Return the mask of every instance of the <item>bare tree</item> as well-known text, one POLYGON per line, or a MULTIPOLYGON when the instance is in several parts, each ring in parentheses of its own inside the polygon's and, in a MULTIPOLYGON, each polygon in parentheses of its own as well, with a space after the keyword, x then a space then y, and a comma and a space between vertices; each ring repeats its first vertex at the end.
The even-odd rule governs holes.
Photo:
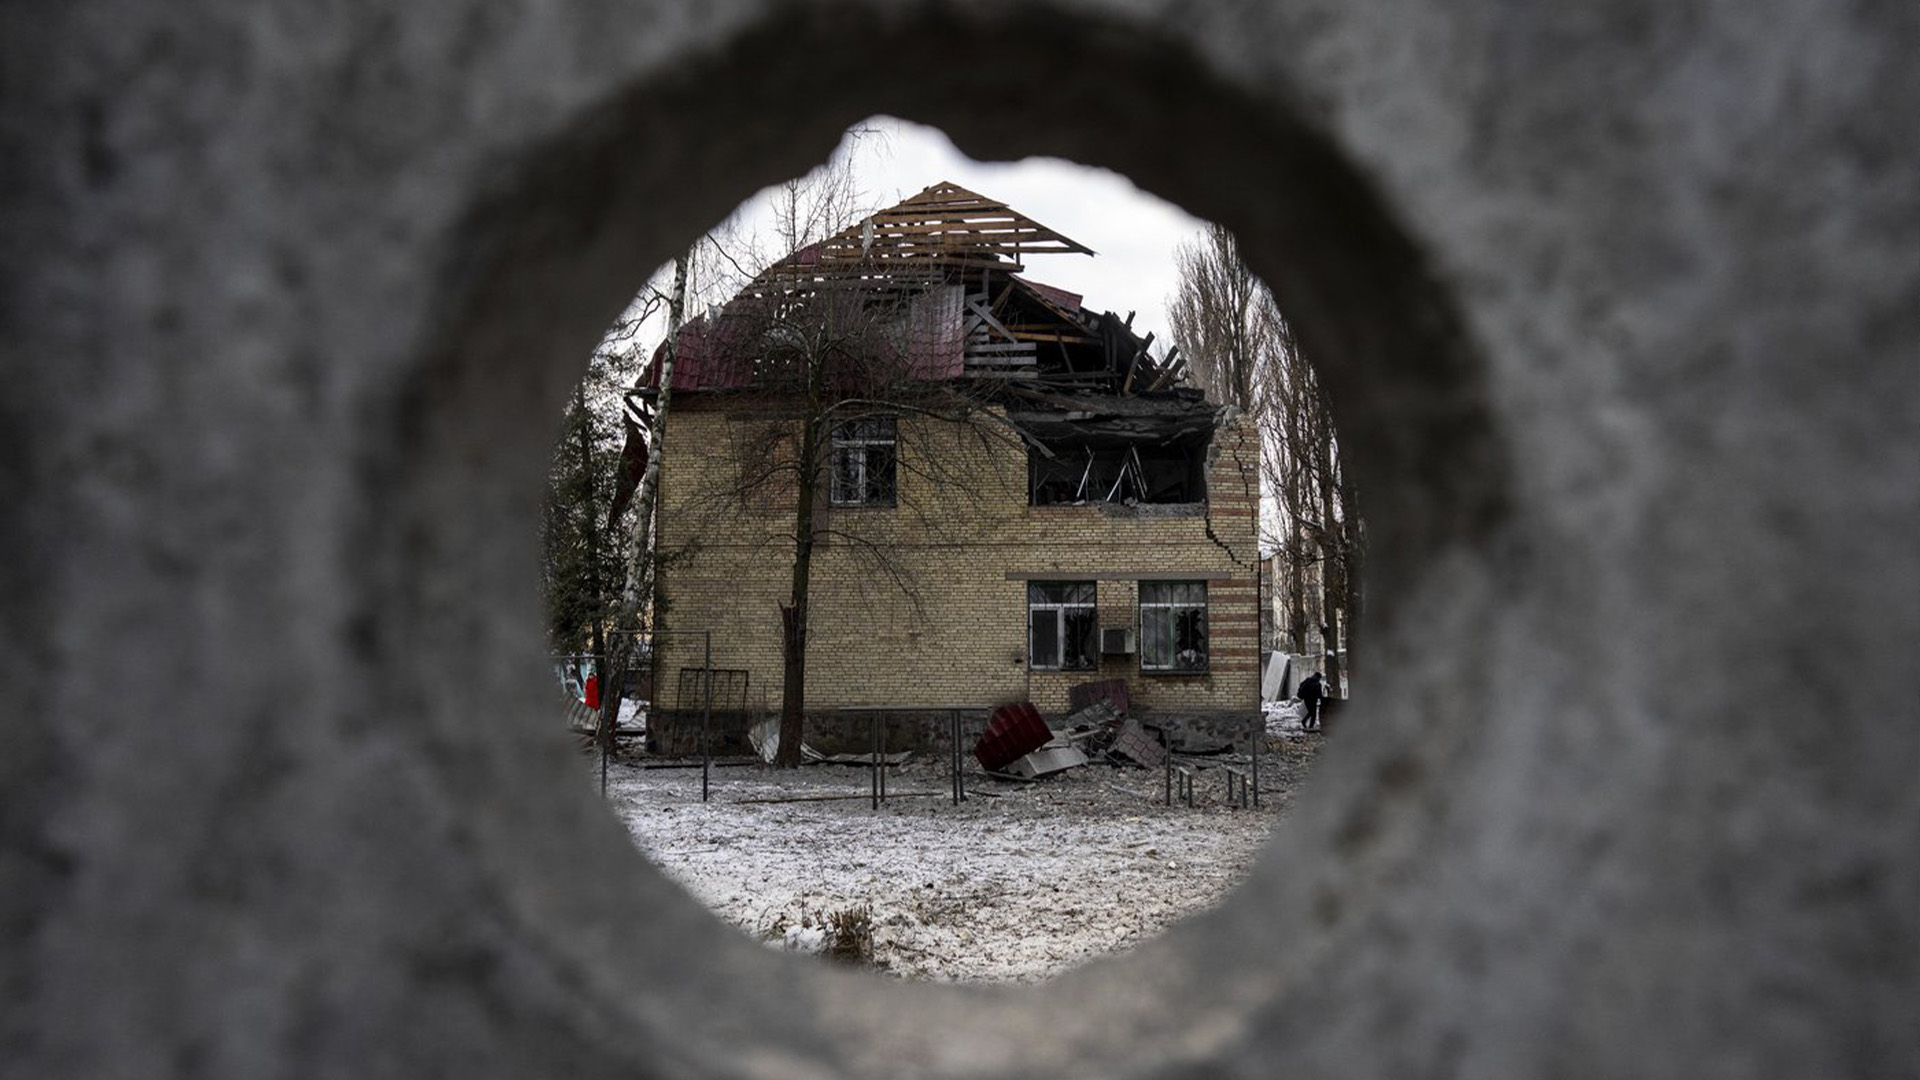
POLYGON ((1341 685, 1340 641, 1344 630, 1351 657, 1351 629, 1358 602, 1363 529, 1350 479, 1341 464, 1340 449, 1324 387, 1299 350, 1291 328, 1268 290, 1241 260, 1234 236, 1220 225, 1210 225, 1198 239, 1179 248, 1175 256, 1181 278, 1169 305, 1174 340, 1186 355, 1197 380, 1217 399, 1247 409, 1256 420, 1262 448, 1263 487, 1277 507, 1274 516, 1263 515, 1263 547, 1278 555, 1283 578, 1274 588, 1286 598, 1286 634, 1291 652, 1306 651, 1310 629, 1319 632, 1330 683, 1341 685))
MULTIPOLYGON (((636 395, 624 394, 621 415, 627 441, 623 454, 622 497, 637 487, 637 508, 628 548, 629 555, 613 647, 597 654, 608 658, 609 677, 622 678, 631 666, 644 612, 650 611, 654 574, 654 522, 658 481, 663 456, 665 421, 670 407, 675 350, 685 305, 688 256, 675 259, 671 291, 664 296, 669 312, 664 354, 658 369, 657 395, 650 415, 635 417, 636 395), (639 419, 647 420, 644 444, 640 442, 639 419), (636 484, 633 474, 637 465, 641 473, 636 484)), ((610 752, 624 688, 616 687, 603 698, 595 736, 603 752, 610 752)), ((616 498, 608 528, 614 528, 623 499, 616 498)))
POLYGON ((1272 301, 1264 286, 1241 261, 1234 235, 1222 225, 1210 224, 1198 239, 1177 246, 1174 259, 1180 278, 1168 310, 1172 338, 1186 354, 1196 382, 1211 391, 1216 400, 1247 410, 1254 405, 1256 369, 1272 345, 1265 336, 1271 329, 1267 311, 1272 301))
MULTIPOLYGON (((751 276, 746 267, 761 261, 762 236, 746 236, 732 219, 713 230, 672 265, 672 285, 664 287, 658 276, 641 290, 601 340, 567 410, 567 437, 557 449, 549 496, 542 524, 546 556, 543 572, 555 648, 586 649, 607 660, 610 672, 625 669, 634 639, 652 608, 655 562, 654 509, 671 385, 672 358, 688 304, 732 291, 751 276), (641 334, 662 309, 669 311, 660 362, 655 362, 651 403, 642 394, 641 334), (609 640, 608 623, 620 630, 609 640)), ((775 212, 775 241, 792 248, 827 235, 855 216, 860 196, 848 155, 843 153, 805 178, 783 185, 775 212)), ((618 695, 607 695, 599 737, 609 741, 618 695)), ((853 140, 874 135, 868 129, 855 129, 853 140)))
POLYGON ((616 409, 625 387, 632 382, 640 364, 636 337, 655 305, 644 293, 622 314, 589 359, 588 367, 564 413, 562 435, 555 446, 541 528, 543 590, 547 604, 549 641, 556 651, 604 653, 606 625, 616 616, 624 582, 626 506, 617 493, 621 483, 620 423, 616 409))

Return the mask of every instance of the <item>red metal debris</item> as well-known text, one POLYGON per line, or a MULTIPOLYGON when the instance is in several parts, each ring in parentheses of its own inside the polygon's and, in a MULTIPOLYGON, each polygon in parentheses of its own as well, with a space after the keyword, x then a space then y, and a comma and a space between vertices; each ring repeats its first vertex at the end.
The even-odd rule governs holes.
POLYGON ((1052 734, 1035 706, 1030 701, 999 706, 993 711, 985 732, 974 749, 975 756, 987 771, 1000 771, 1013 762, 1048 743, 1052 738, 1052 734))
POLYGON ((1034 281, 1019 275, 1010 275, 1017 281, 1060 312, 1068 314, 1078 314, 1082 308, 1083 296, 1064 289, 1034 281))

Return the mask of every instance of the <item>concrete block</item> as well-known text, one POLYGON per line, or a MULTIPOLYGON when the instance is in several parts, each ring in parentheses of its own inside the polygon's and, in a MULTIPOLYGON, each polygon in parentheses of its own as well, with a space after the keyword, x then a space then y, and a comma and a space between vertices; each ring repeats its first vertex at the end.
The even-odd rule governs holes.
POLYGON ((1920 395, 1915 394, 1917 252, 1915 8, 1906 3, 1580 4, 1176 3, 1172 0, 724 0, 720 3, 148 4, 10 4, 0 16, 4 369, 0 422, 0 678, 10 725, 0 773, 0 1059, 22 1077, 1225 1076, 1913 1076, 1920 909, 1920 395), (1362 668, 1369 683, 1247 884, 1203 918, 1042 986, 981 992, 823 970, 732 934, 633 852, 553 721, 535 589, 537 503, 562 401, 596 338, 650 271, 751 193, 818 162, 847 123, 881 110, 939 124, 976 156, 1047 154, 1101 165, 1234 229, 1326 381, 1370 525, 1362 668))

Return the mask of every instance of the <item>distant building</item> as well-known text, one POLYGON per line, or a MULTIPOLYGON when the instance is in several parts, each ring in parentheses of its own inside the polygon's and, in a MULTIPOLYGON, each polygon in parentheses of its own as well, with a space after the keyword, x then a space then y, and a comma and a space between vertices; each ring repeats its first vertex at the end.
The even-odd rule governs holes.
POLYGON ((1262 653, 1281 652, 1293 657, 1290 693, 1301 678, 1313 671, 1329 673, 1328 651, 1335 650, 1338 658, 1339 685, 1329 685, 1329 695, 1341 698, 1348 696, 1345 632, 1347 623, 1344 612, 1338 621, 1337 640, 1329 645, 1324 609, 1323 565, 1317 557, 1297 558, 1284 549, 1268 553, 1262 560, 1261 586, 1263 591, 1262 653))

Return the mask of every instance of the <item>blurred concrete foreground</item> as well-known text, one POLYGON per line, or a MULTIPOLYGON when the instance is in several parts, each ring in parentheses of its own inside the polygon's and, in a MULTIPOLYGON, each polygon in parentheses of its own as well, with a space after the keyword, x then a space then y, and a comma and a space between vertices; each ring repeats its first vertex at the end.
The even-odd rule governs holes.
POLYGON ((0 679, 8 721, 0 768, 0 1059, 10 1075, 45 1077, 1913 1076, 1920 788, 1920 393, 1916 393, 1916 14, 1912 3, 1578 4, 929 0, 235 4, 19 2, 0 9, 0 372, 0 679), (879 111, 939 125, 978 158, 1050 154, 1103 166, 1236 231, 1329 383, 1370 526, 1369 684, 1251 881, 1205 919, 1043 986, 992 991, 889 982, 777 955, 726 929, 635 855, 552 721, 535 587, 537 498, 561 400, 601 330, 648 272, 748 194, 822 159, 844 125, 879 111))

